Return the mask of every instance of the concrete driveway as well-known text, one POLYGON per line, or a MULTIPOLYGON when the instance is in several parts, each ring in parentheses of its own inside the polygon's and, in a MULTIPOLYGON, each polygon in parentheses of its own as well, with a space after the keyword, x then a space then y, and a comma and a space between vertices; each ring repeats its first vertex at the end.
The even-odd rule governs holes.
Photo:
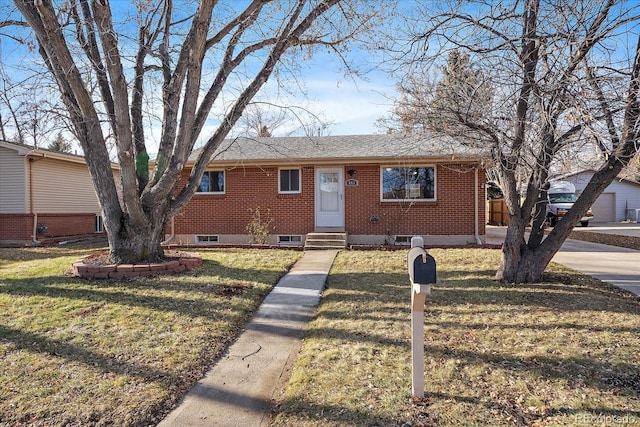
MULTIPOLYGON (((558 253, 554 256, 553 261, 612 284, 621 288, 640 295, 640 251, 588 242, 567 239, 558 253)), ((597 224, 593 227, 577 227, 575 231, 588 231, 636 236, 640 236, 640 224, 597 224)), ((487 226, 487 243, 502 243, 507 227, 487 226)))

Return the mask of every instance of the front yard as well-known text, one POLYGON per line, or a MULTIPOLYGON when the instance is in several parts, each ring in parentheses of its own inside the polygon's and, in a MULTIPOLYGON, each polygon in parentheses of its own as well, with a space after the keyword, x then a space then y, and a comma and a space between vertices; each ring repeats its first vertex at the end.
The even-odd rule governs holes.
POLYGON ((150 277, 125 280, 84 280, 67 275, 72 262, 97 249, 71 245, 45 248, 0 249, 0 426, 30 425, 153 425, 200 379, 238 332, 271 288, 302 253, 293 251, 240 250, 198 250, 205 262, 203 267, 178 276, 150 277))
MULTIPOLYGON (((544 282, 513 287, 492 280, 500 254, 497 250, 460 249, 430 250, 438 263, 438 281, 425 307, 426 398, 412 401, 410 369, 410 297, 405 252, 342 251, 335 260, 316 319, 312 322, 292 376, 275 409, 274 426, 429 426, 640 425, 640 298, 553 264, 544 282)), ((0 249, 0 425, 155 425, 217 359, 258 306, 262 298, 302 253, 282 250, 199 250, 205 266, 179 276, 152 277, 123 280, 86 281, 67 275, 71 262, 97 249, 72 245, 49 248, 0 249)))
POLYGON ((429 251, 438 262, 439 282, 427 299, 425 314, 425 399, 411 400, 410 299, 405 252, 341 252, 334 263, 318 314, 305 341, 295 370, 275 416, 275 426, 479 426, 640 425, 640 298, 555 265, 543 283, 512 286, 492 281, 500 255, 498 250, 448 249, 429 251))

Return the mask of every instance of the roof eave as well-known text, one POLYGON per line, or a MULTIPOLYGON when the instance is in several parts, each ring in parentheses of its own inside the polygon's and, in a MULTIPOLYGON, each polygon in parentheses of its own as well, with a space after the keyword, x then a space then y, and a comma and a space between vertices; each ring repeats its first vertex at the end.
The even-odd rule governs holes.
MULTIPOLYGON (((316 158, 291 158, 269 159, 229 159, 219 160, 213 159, 209 164, 210 167, 214 166, 225 167, 234 167, 239 165, 250 166, 298 165, 333 165, 356 164, 393 164, 422 163, 426 164, 455 163, 480 163, 483 157, 475 156, 467 156, 449 155, 447 156, 386 157, 338 157, 316 158)), ((189 161, 185 166, 190 168, 194 166, 195 162, 189 161)))

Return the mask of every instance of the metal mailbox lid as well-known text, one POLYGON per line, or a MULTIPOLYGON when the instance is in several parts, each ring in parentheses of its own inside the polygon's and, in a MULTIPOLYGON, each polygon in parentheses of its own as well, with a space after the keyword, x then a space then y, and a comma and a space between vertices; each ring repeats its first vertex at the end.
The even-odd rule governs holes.
POLYGON ((437 279, 436 274, 436 263, 434 258, 426 252, 423 248, 415 247, 410 250, 407 257, 407 265, 411 282, 417 284, 435 284, 437 279))

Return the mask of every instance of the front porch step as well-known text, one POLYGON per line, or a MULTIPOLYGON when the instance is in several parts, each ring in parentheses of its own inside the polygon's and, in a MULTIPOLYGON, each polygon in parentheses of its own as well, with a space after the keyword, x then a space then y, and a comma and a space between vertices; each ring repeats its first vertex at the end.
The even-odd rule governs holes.
POLYGON ((314 232, 312 233, 308 233, 305 240, 304 250, 340 249, 345 249, 347 246, 347 233, 343 232, 334 233, 330 232, 314 232))

